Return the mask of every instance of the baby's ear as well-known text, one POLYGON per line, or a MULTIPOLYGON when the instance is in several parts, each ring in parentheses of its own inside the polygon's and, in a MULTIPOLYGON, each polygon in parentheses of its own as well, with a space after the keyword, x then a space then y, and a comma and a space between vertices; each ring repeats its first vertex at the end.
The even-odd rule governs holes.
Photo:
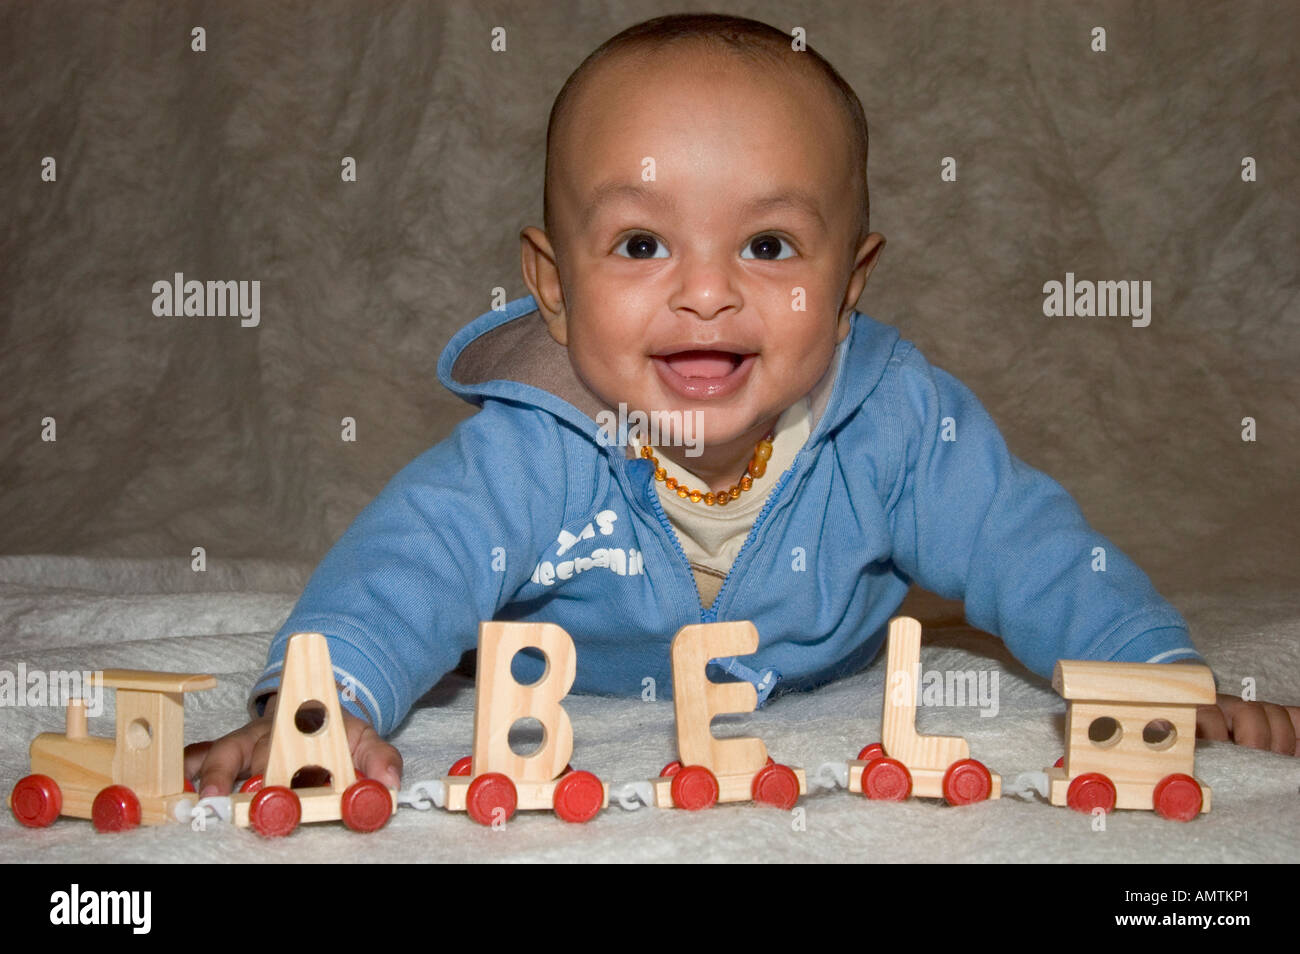
POLYGON ((842 341, 848 332, 851 316, 868 278, 875 266, 886 243, 885 236, 874 232, 866 236, 854 256, 854 264, 841 308, 837 330, 838 340, 842 341))
POLYGON ((542 230, 529 226, 521 231, 521 265, 524 281, 537 304, 539 312, 546 322, 550 334, 559 343, 567 346, 567 324, 563 295, 554 253, 548 236, 542 230))

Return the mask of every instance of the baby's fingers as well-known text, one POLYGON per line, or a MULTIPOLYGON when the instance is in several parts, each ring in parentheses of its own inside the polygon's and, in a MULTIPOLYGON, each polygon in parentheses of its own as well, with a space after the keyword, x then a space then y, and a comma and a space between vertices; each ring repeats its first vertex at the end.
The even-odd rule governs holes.
POLYGON ((201 797, 229 794, 238 775, 244 768, 246 761, 243 747, 229 736, 210 744, 195 774, 199 775, 198 790, 201 797))
POLYGON ((1229 712, 1229 727, 1233 741, 1237 744, 1256 749, 1268 749, 1270 745, 1270 721, 1263 705, 1252 701, 1239 704, 1229 712))
POLYGON ((256 754, 260 753, 264 765, 266 744, 269 740, 268 727, 254 722, 212 743, 198 743, 186 749, 185 765, 187 776, 199 775, 198 790, 201 797, 230 794, 236 780, 253 766, 256 754))
POLYGON ((1197 715, 1197 736, 1213 741, 1230 741, 1231 737, 1223 710, 1217 705, 1198 706, 1197 715))
POLYGON ((184 746, 183 767, 185 779, 194 779, 198 774, 208 752, 216 743, 212 741, 201 741, 184 746))
POLYGON ((403 763, 400 753, 391 745, 387 743, 365 722, 345 714, 345 721, 348 726, 349 744, 357 770, 365 777, 377 779, 388 788, 400 788, 403 763))
POLYGON ((1268 720, 1270 737, 1269 744, 1271 750, 1280 754, 1291 755, 1297 754, 1297 729, 1287 707, 1271 703, 1262 703, 1268 720))
POLYGON ((1224 712, 1231 737, 1236 744, 1258 749, 1269 750, 1282 754, 1295 755, 1297 747, 1296 738, 1297 732, 1296 719, 1289 708, 1272 703, 1256 701, 1246 701, 1221 698, 1220 705, 1224 712))
POLYGON ((1296 757, 1300 757, 1300 706, 1282 706, 1290 725, 1295 743, 1291 754, 1296 757))

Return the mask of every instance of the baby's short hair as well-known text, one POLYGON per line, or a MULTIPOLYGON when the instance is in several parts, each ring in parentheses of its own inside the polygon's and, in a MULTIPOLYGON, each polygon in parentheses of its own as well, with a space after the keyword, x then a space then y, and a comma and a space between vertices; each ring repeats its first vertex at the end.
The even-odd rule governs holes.
POLYGON ((754 63, 792 66, 797 62, 810 66, 830 90, 845 113, 849 130, 855 174, 858 178, 862 199, 859 211, 857 235, 852 248, 856 249, 869 232, 869 199, 866 174, 868 151, 868 128, 864 110, 856 93, 831 64, 809 45, 799 52, 792 49, 791 36, 769 25, 753 19, 720 14, 673 14, 650 19, 634 25, 609 38, 584 59, 568 78, 554 100, 547 127, 543 217, 545 230, 552 235, 552 218, 549 186, 553 144, 557 129, 570 112, 574 95, 594 67, 605 58, 621 52, 658 50, 670 45, 691 42, 708 44, 754 63))

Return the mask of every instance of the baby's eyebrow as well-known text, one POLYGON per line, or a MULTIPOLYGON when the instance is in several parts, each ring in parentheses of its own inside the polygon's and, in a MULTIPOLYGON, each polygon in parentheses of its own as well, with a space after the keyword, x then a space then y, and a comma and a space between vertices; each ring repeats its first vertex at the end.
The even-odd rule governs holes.
POLYGON ((646 185, 609 180, 596 188, 585 205, 581 220, 582 227, 587 227, 600 211, 603 206, 617 200, 628 199, 658 206, 662 209, 671 212, 675 209, 675 204, 669 196, 646 185))
POLYGON ((744 214, 753 214, 779 208, 791 208, 805 213, 816 220, 824 229, 826 224, 820 210, 819 204, 811 194, 801 189, 794 188, 779 191, 763 196, 757 197, 741 207, 744 214))
MULTIPOLYGON (((653 205, 671 213, 675 211, 676 205, 670 196, 645 184, 612 181, 604 183, 596 188, 585 205, 582 217, 582 227, 587 227, 599 212, 603 206, 614 201, 626 199, 653 205)), ((796 188, 789 188, 756 197, 741 206, 741 215, 749 215, 782 208, 787 208, 802 212, 815 219, 822 228, 827 227, 818 202, 809 192, 796 188)))

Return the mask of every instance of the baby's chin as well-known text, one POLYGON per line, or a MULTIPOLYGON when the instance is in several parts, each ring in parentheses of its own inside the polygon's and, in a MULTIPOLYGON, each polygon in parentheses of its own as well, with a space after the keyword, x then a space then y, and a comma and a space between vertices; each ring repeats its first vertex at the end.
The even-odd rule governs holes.
POLYGON ((726 405, 702 406, 698 404, 674 411, 667 417, 671 424, 660 417, 661 443, 679 447, 691 447, 693 452, 690 456, 697 456, 702 453, 738 453, 762 437, 762 431, 769 427, 781 411, 770 412, 754 401, 736 401, 726 405))
POLYGON ((698 453, 712 446, 717 447, 743 438, 768 420, 755 402, 738 398, 727 402, 685 401, 656 391, 653 395, 629 393, 623 390, 600 400, 607 411, 602 411, 598 423, 611 429, 626 428, 628 435, 641 443, 661 447, 690 447, 698 453))

